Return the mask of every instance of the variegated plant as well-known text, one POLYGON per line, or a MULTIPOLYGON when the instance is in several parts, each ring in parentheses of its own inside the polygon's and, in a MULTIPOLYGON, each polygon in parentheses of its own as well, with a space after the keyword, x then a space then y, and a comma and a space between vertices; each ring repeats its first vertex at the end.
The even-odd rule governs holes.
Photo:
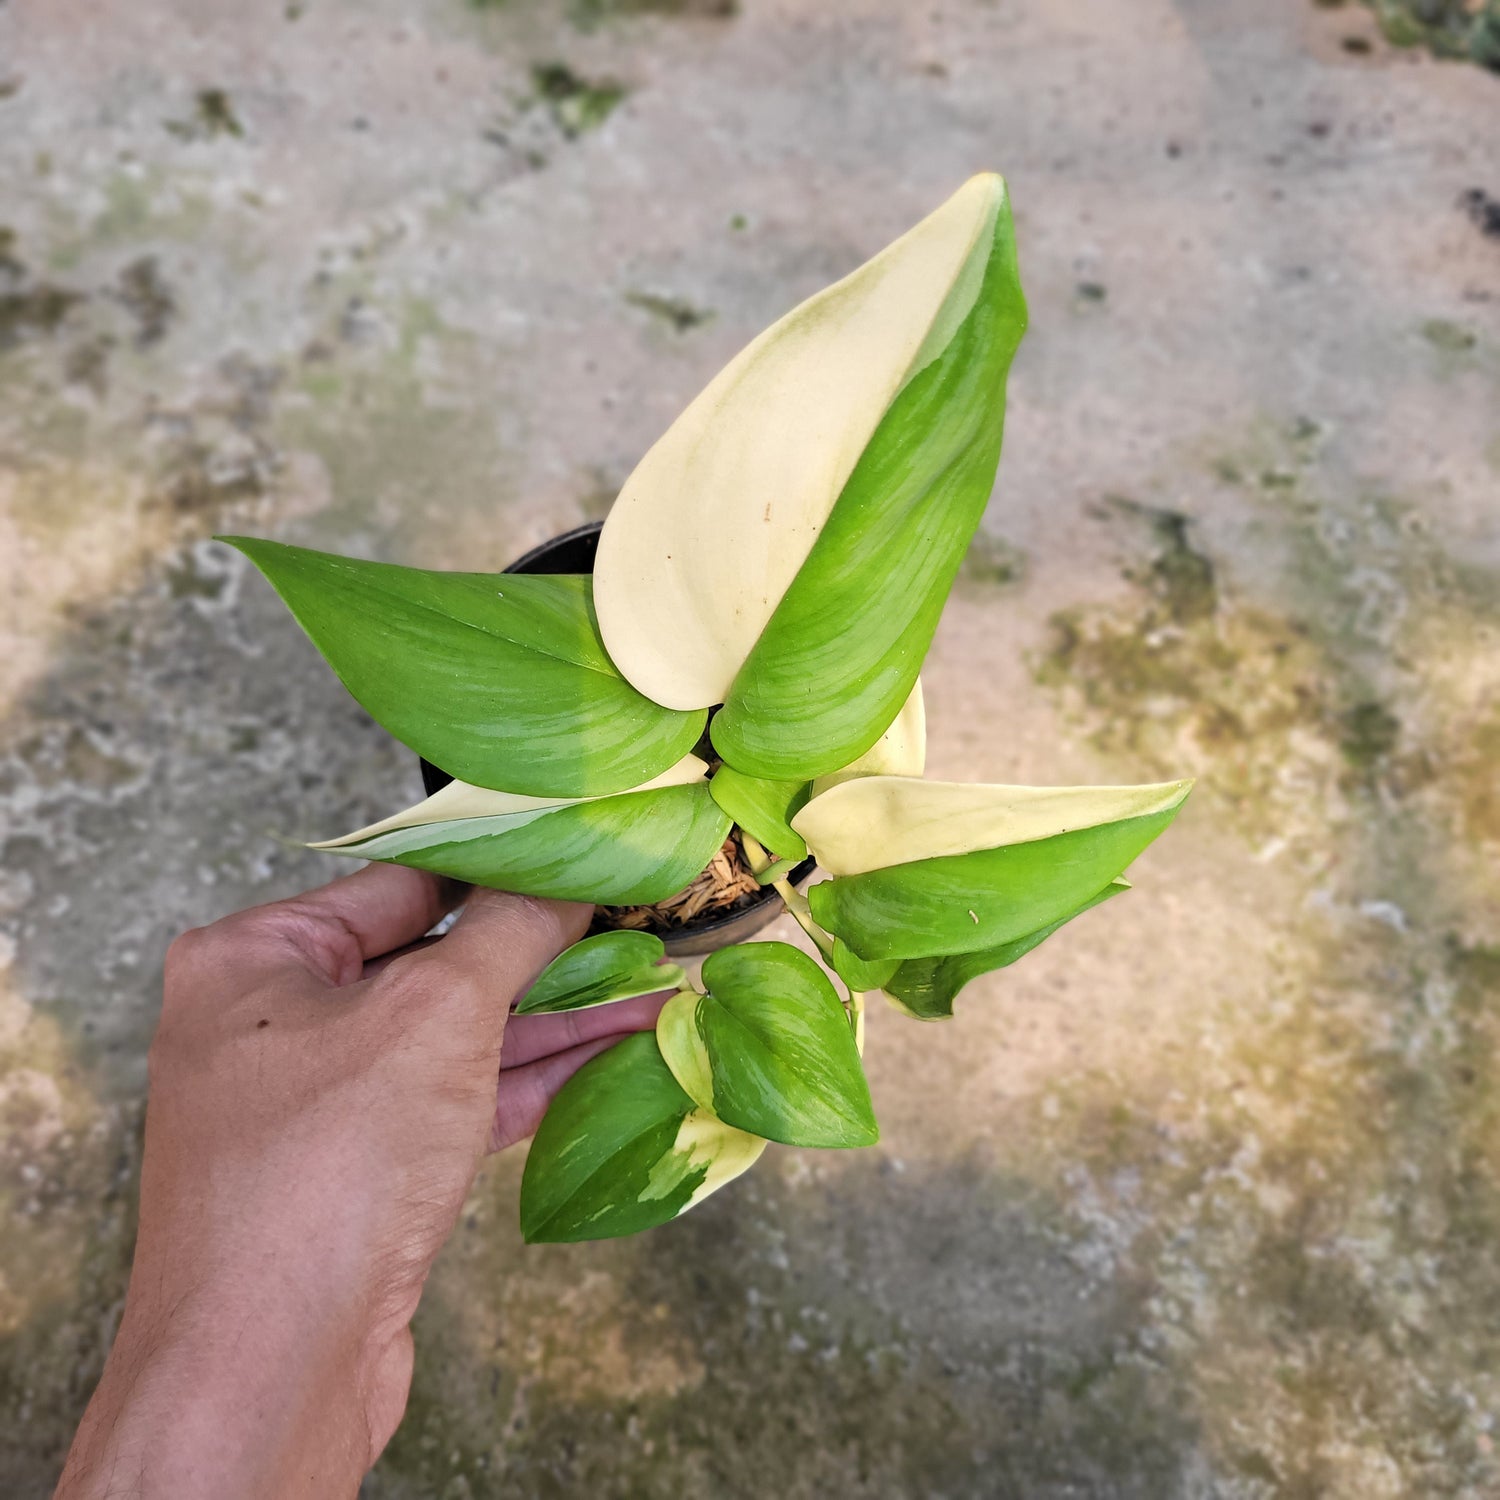
POLYGON ((665 1222, 752 1165, 768 1140, 806 1146, 866 1146, 879 1134, 861 1064, 865 995, 878 991, 917 1019, 947 1018, 962 985, 1023 955, 1069 919, 1125 888, 1121 873, 1175 816, 1189 784, 1049 789, 923 781, 925 734, 919 670, 960 563, 988 502, 1000 454, 1006 373, 1027 321, 1005 188, 998 176, 981 175, 867 264, 789 313, 733 359, 651 449, 625 484, 602 531, 593 578, 431 572, 341 558, 268 542, 234 539, 271 581, 347 687, 375 720, 456 780, 413 808, 317 848, 362 858, 398 861, 500 889, 614 905, 659 902, 690 883, 737 825, 750 862, 778 891, 844 989, 800 949, 772 941, 723 948, 704 961, 700 991, 645 932, 598 933, 561 955, 519 1005, 522 1012, 569 1010, 676 987, 656 1026, 590 1061, 559 1093, 533 1144, 522 1187, 521 1222, 529 1240, 572 1240, 621 1235, 665 1222), (831 878, 799 893, 784 873, 811 853, 831 878), (716 765, 698 757, 706 725, 716 765))

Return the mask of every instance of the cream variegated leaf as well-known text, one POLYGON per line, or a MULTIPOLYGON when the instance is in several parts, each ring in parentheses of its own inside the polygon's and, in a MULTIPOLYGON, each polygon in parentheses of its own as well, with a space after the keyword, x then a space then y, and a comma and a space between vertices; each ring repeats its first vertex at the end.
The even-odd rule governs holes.
POLYGON ((928 781, 912 777, 870 776, 845 782, 815 797, 791 820, 825 870, 836 876, 849 876, 905 863, 1039 841, 1078 830, 1166 812, 1180 805, 1192 787, 1190 781, 1128 786, 1039 787, 928 781))
POLYGON ((739 671, 806 558, 882 418, 908 382, 941 356, 979 296, 1005 194, 1000 178, 988 173, 969 180, 949 201, 859 269, 788 313, 731 361, 654 445, 623 486, 602 531, 594 574, 594 600, 602 636, 614 664, 641 693, 668 708, 701 709, 725 701, 739 671))
POLYGON ((834 878, 811 888, 807 897, 812 918, 865 965, 997 950, 1048 930, 1093 902, 1171 822, 1191 789, 1189 781, 1133 787, 1036 788, 924 782, 910 778, 872 777, 844 783, 807 804, 793 822, 834 878))
POLYGON ((836 786, 856 778, 882 775, 920 778, 924 772, 926 759, 926 721, 922 685, 919 677, 896 718, 869 750, 839 771, 813 780, 812 795, 816 797, 836 786))
MULTIPOLYGON (((389 858, 407 848, 419 847, 424 835, 417 831, 435 824, 472 824, 504 819, 504 826, 518 827, 548 813, 601 798, 546 798, 493 790, 454 780, 426 799, 402 811, 337 838, 311 843, 308 847, 326 852, 356 854, 365 859, 389 858)), ((709 766, 691 752, 659 775, 621 795, 702 782, 709 766)))
POLYGON ((693 1103, 664 1063, 652 1032, 634 1034, 585 1064, 557 1093, 530 1149, 522 1180, 520 1212, 523 1234, 528 1242, 574 1242, 626 1235, 669 1222, 748 1169, 763 1152, 766 1141, 728 1125, 693 1103))
POLYGON ((702 975, 707 994, 685 993, 669 1001, 658 1018, 656 1035, 661 1055, 682 1089, 703 1109, 734 1127, 786 1144, 828 1148, 860 1147, 876 1142, 879 1133, 853 1030, 828 977, 812 958, 782 942, 756 942, 720 949, 705 960, 702 975))
POLYGON ((681 890, 707 865, 728 834, 731 821, 710 795, 703 762, 691 755, 643 786, 609 796, 550 800, 451 784, 418 806, 339 839, 314 846, 339 855, 396 862, 492 888, 554 898, 609 904, 650 904, 681 890))

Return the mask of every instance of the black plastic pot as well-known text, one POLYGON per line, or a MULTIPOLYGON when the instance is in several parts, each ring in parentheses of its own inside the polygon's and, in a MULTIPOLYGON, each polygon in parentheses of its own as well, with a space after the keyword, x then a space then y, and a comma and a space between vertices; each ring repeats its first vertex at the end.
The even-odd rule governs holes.
MULTIPOLYGON (((766 887, 739 910, 693 921, 679 929, 659 932, 670 956, 683 957, 705 954, 748 938, 778 916, 784 905, 774 888, 766 887)), ((504 571, 512 573, 539 574, 592 574, 602 523, 595 522, 580 526, 528 551, 504 571)), ((453 778, 423 758, 421 768, 424 787, 429 797, 453 778)), ((802 884, 813 872, 816 862, 810 858, 794 868, 789 877, 793 884, 802 884)))

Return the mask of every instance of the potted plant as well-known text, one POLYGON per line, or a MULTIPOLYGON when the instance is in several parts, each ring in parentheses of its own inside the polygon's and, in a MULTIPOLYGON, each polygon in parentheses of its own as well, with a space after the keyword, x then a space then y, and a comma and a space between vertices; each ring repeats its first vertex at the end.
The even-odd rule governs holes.
POLYGON ((602 525, 592 569, 488 575, 423 571, 231 537, 267 576, 345 685, 376 720, 451 779, 414 807, 317 847, 360 858, 397 861, 499 889, 592 902, 615 915, 547 968, 518 1009, 555 1012, 676 987, 656 1026, 592 1059, 558 1094, 532 1145, 521 1188, 521 1226, 532 1242, 622 1235, 666 1222, 751 1166, 768 1142, 841 1148, 871 1144, 879 1134, 861 1062, 866 998, 877 992, 916 1019, 947 1018, 965 982, 1015 961, 1072 918, 1125 888, 1121 873, 1176 815, 1190 784, 1036 789, 927 781, 920 667, 963 556, 986 507, 999 461, 1006 373, 1027 321, 1004 182, 986 173, 851 275, 789 312, 730 362, 643 457, 602 525), (663 907, 718 862, 785 903, 827 967, 785 942, 730 943, 704 960, 701 989, 664 958, 663 907), (831 877, 800 892, 789 878, 811 858, 831 877))

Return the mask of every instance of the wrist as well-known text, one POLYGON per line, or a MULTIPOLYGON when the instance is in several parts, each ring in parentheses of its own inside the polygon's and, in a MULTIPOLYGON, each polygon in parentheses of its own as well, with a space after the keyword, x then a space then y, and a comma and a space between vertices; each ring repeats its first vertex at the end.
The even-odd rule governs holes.
POLYGON ((373 1457, 369 1425, 361 1396, 361 1349, 323 1310, 296 1299, 275 1303, 205 1290, 173 1301, 128 1297, 121 1329, 71 1452, 58 1493, 60 1500, 100 1500, 116 1494, 143 1498, 211 1493, 219 1500, 268 1495, 352 1496, 373 1457))

